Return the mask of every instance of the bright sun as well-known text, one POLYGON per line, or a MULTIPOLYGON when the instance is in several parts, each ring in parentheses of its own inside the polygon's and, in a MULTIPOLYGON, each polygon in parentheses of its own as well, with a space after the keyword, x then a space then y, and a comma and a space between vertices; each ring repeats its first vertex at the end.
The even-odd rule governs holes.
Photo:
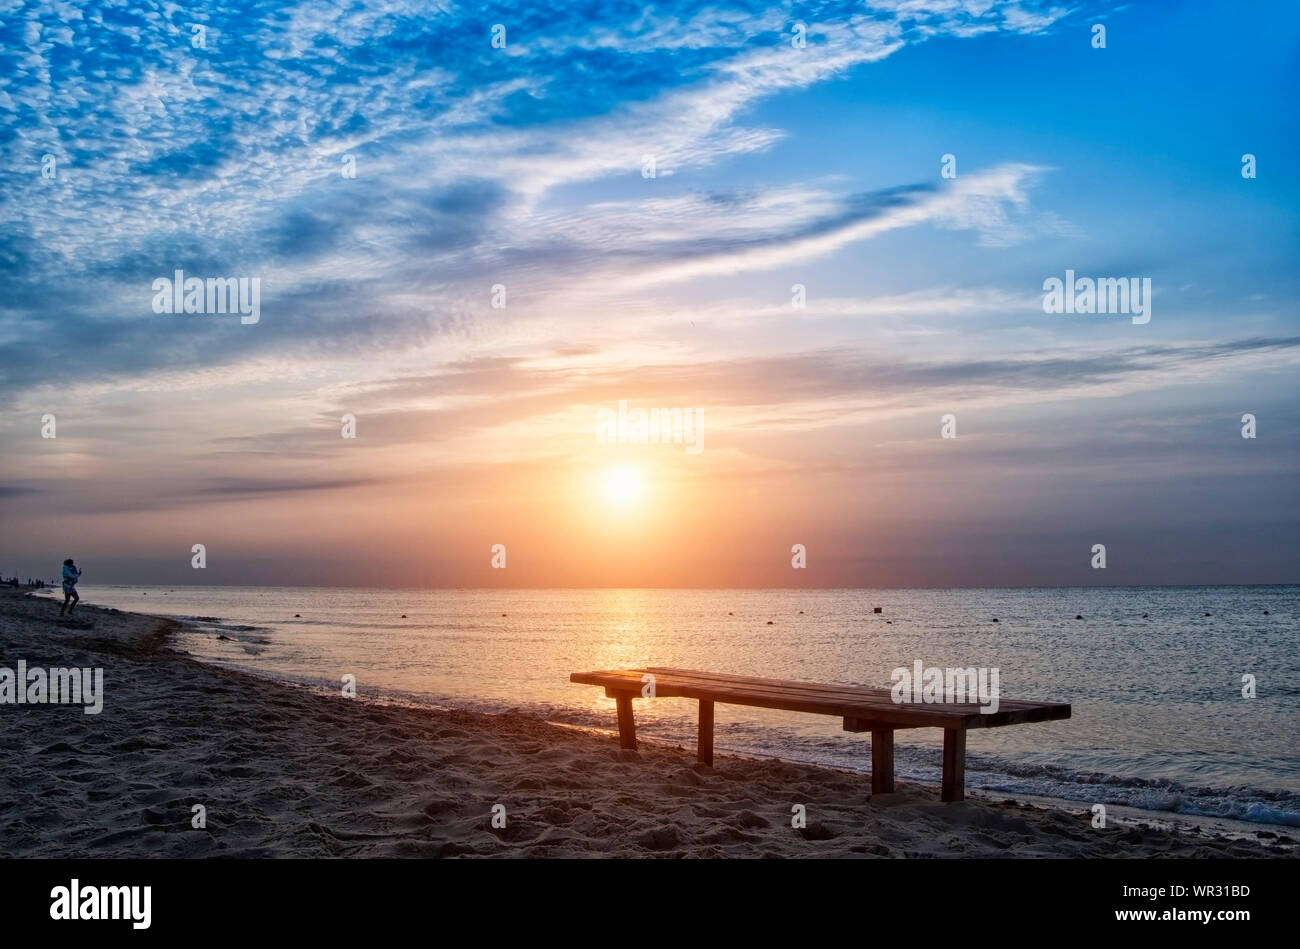
POLYGON ((635 467, 625 466, 608 471, 605 480, 605 492, 607 499, 614 503, 627 504, 639 499, 643 492, 643 483, 639 472, 635 467))

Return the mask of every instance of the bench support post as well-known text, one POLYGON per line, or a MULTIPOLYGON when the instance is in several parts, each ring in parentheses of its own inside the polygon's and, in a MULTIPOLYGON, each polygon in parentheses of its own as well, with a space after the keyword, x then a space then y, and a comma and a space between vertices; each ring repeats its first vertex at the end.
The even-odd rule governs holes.
POLYGON ((713 763, 713 749, 714 701, 701 699, 699 703, 699 718, 697 752, 697 762, 711 767, 713 763))
POLYGON ((894 793, 894 729, 879 727, 871 730, 872 784, 872 794, 894 793))
POLYGON ((965 753, 966 745, 966 730, 962 728, 944 729, 943 755, 943 766, 941 796, 942 802, 959 802, 964 800, 965 753))
POLYGON ((615 696, 616 701, 620 743, 621 748, 635 750, 637 746, 631 693, 620 693, 615 696))

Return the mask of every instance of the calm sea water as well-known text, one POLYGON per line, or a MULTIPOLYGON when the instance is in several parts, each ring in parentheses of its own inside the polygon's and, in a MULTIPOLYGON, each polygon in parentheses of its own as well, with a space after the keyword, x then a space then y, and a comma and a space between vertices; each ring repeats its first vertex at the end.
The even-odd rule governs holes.
MULTIPOLYGON (((715 590, 414 591, 289 588, 85 586, 85 602, 174 616, 195 624, 178 642, 198 658, 298 684, 337 689, 343 674, 355 674, 360 696, 397 702, 530 712, 558 722, 613 728, 613 704, 600 689, 568 683, 570 671, 657 665, 887 687, 892 668, 913 665, 998 667, 1003 697, 1072 702, 1073 719, 969 733, 967 787, 1300 827, 1300 586, 1250 587, 770 591, 715 590), (1244 674, 1256 678, 1257 698, 1242 698, 1244 674)), ((869 771, 868 744, 827 717, 717 706, 716 745, 722 749, 869 771)), ((681 699, 636 702, 640 734, 694 745, 696 702, 681 699)), ((901 779, 939 781, 939 730, 898 732, 897 773, 901 779)))

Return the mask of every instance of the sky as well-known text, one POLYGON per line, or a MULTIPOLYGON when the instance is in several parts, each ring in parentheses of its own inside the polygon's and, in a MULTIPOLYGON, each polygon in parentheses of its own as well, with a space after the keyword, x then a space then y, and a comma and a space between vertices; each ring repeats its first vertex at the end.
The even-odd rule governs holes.
POLYGON ((54 577, 64 557, 76 557, 88 583, 578 587, 927 587, 1300 582, 1298 113, 1300 10, 1294 3, 1041 3, 1030 0, 888 0, 878 3, 209 3, 89 2, 0 4, 0 459, 0 573, 54 577), (1045 281, 1078 277, 1150 280, 1149 317, 1044 311, 1045 281), (157 280, 184 276, 258 281, 256 322, 230 313, 156 312, 157 280), (674 411, 698 424, 661 444, 600 428, 619 408, 674 411))

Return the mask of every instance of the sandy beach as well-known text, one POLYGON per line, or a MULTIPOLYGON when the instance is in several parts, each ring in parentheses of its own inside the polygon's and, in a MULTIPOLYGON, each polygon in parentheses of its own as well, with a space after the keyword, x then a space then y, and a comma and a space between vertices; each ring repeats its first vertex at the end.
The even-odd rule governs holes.
POLYGON ((168 646, 172 620, 84 606, 70 622, 59 619, 56 602, 7 590, 0 594, 0 667, 98 667, 104 674, 103 712, 87 715, 79 705, 0 704, 0 855, 8 857, 466 857, 1246 857, 1295 856, 1295 842, 1283 834, 1236 838, 1181 822, 1172 828, 1112 819, 1106 829, 1093 829, 1087 807, 1053 808, 996 799, 941 805, 933 788, 901 784, 897 793, 871 798, 869 776, 786 762, 719 756, 713 769, 696 765, 691 749, 645 744, 639 752, 622 752, 610 737, 522 716, 393 707, 322 695, 198 663, 168 646), (795 804, 806 807, 807 827, 791 828, 795 804), (206 809, 206 828, 192 827, 195 804, 206 809), (504 806, 506 827, 492 827, 494 806, 504 806))

